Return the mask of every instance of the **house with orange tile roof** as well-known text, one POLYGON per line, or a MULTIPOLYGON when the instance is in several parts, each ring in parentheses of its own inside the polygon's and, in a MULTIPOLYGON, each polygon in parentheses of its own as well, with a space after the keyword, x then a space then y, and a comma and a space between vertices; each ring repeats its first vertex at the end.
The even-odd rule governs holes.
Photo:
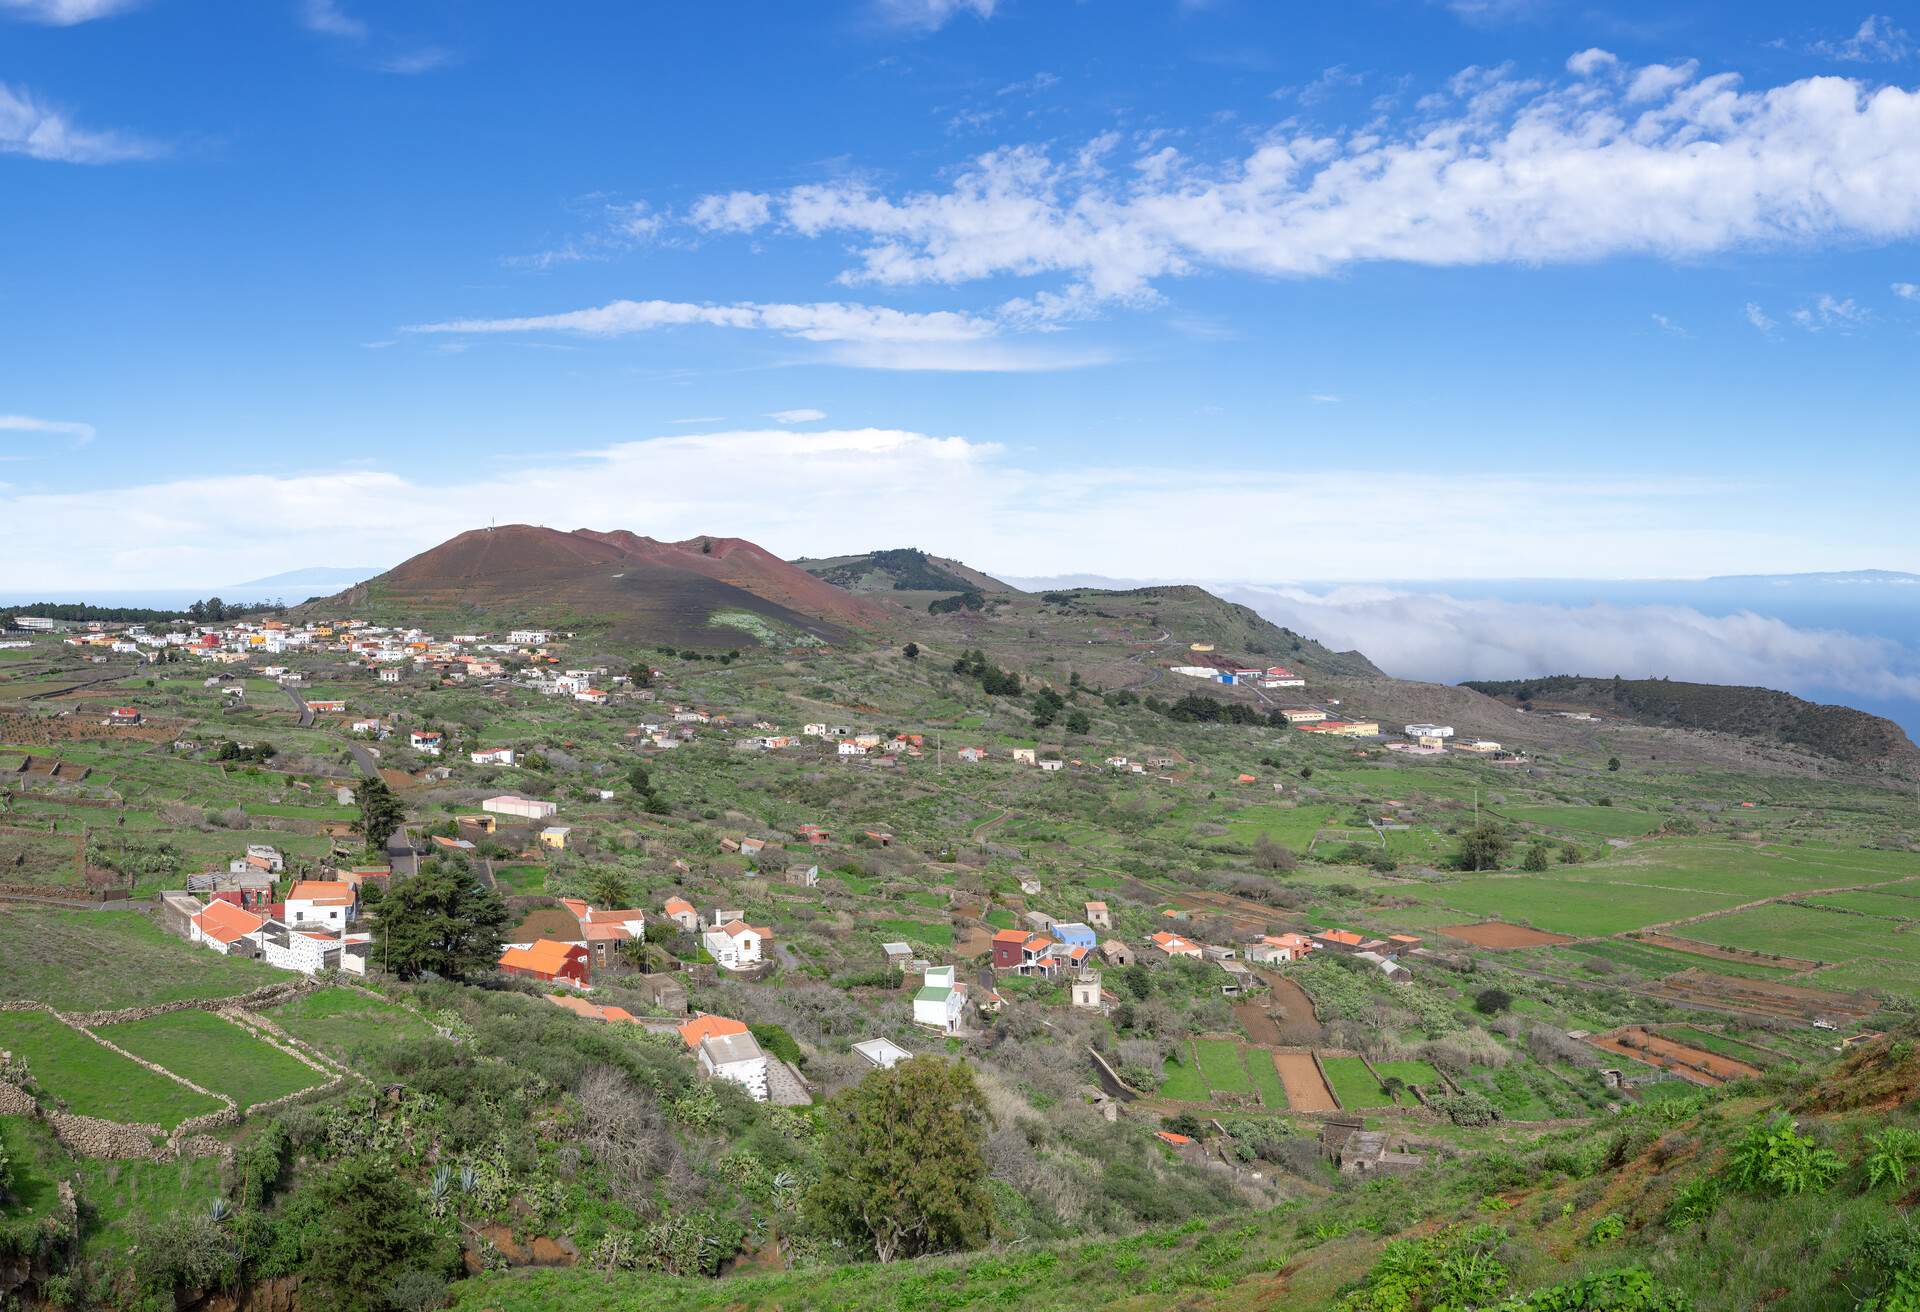
POLYGON ((1017 970, 1023 962, 1023 949, 1028 937, 1026 931, 1018 929, 1001 929, 994 934, 991 941, 993 968, 997 970, 1017 970))
POLYGON ((344 881, 298 881, 289 891, 285 900, 285 914, 287 922, 291 927, 340 930, 353 922, 357 914, 357 889, 344 881))
POLYGON ((559 982, 570 983, 583 988, 588 986, 588 956, 586 946, 541 939, 525 947, 508 947, 499 960, 499 968, 505 974, 552 983, 559 982))
POLYGON ((699 919, 697 911, 693 905, 682 897, 674 896, 667 899, 663 905, 663 911, 666 917, 683 930, 687 932, 697 932, 699 928, 699 919))
POLYGON ((1151 943, 1169 958, 1183 957, 1199 960, 1204 956, 1200 946, 1177 934, 1161 930, 1151 936, 1151 943))
POLYGON ((208 903, 205 909, 190 918, 190 941, 207 946, 220 953, 251 956, 256 954, 250 939, 268 923, 267 919, 230 902, 217 900, 208 903))
POLYGON ((1313 940, 1306 935, 1292 932, 1275 935, 1266 935, 1248 944, 1246 951, 1247 959, 1257 964, 1272 964, 1289 962, 1301 959, 1314 949, 1313 940))
POLYGON ((718 966, 729 971, 747 970, 758 966, 765 960, 763 947, 773 939, 770 928, 749 926, 738 918, 704 932, 701 942, 718 966))

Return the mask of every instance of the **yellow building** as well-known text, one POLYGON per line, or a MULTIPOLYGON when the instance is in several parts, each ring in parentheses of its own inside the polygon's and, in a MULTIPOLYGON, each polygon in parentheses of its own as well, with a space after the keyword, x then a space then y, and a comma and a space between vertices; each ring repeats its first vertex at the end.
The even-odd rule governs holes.
POLYGON ((566 848, 570 829, 565 826, 551 826, 542 830, 538 836, 541 843, 551 849, 562 850, 566 848))

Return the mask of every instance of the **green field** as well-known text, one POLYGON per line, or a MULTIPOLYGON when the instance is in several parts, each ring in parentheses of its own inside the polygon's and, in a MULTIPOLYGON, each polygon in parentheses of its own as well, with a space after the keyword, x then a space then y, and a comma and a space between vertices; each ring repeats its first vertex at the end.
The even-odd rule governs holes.
POLYGON ((1856 891, 1812 896, 1804 900, 1810 906, 1857 912, 1893 920, 1920 920, 1920 898, 1883 891, 1856 891))
POLYGON ((266 984, 286 982, 287 973, 261 963, 227 956, 188 944, 165 933, 144 914, 128 911, 96 912, 0 907, 0 999, 43 1001, 67 1013, 106 1010, 184 1000, 235 996, 266 984))
POLYGON ((1211 1094, 1206 1080, 1196 1063, 1186 1063, 1171 1057, 1165 1061, 1163 1083, 1158 1091, 1160 1096, 1176 1101, 1205 1103, 1210 1100, 1211 1094))
POLYGON ((1891 936, 1891 924, 1883 919, 1785 903, 1773 903, 1688 925, 1684 931, 1687 937, 1718 945, 1838 963, 1869 956, 1896 955, 1910 958, 1912 945, 1891 936))
POLYGON ((1651 832, 1659 827, 1662 817, 1617 807, 1583 806, 1506 806, 1499 811, 1506 817, 1543 828, 1604 837, 1637 837, 1651 832))
POLYGON ((1626 940, 1608 939, 1547 950, 1548 955, 1571 953, 1584 957, 1601 958, 1629 967, 1649 976, 1662 977, 1689 969, 1698 969, 1737 977, 1761 979, 1778 978, 1792 973, 1792 968, 1721 960, 1697 954, 1626 940))
POLYGON ((1777 1062, 1778 1058, 1737 1039, 1689 1025, 1663 1025, 1656 1031, 1661 1035, 1692 1045, 1713 1053, 1764 1068, 1777 1062))
POLYGON ((168 1163, 137 1161, 80 1159, 75 1163, 81 1191, 94 1215, 87 1236, 87 1245, 122 1253, 135 1243, 137 1222, 189 1209, 203 1213, 222 1192, 218 1159, 194 1158, 168 1163))
POLYGON ((167 1130, 192 1116, 219 1110, 220 1104, 109 1050, 50 1016, 35 1012, 0 1013, 0 1045, 23 1058, 41 1090, 64 1103, 74 1113, 123 1122, 156 1124, 167 1130))
POLYGON ((1210 1091, 1227 1094, 1249 1094, 1256 1091, 1241 1057, 1241 1044, 1235 1039, 1202 1039, 1196 1038, 1193 1044, 1202 1075, 1210 1091))
POLYGON ((186 1010, 101 1028, 100 1036, 205 1088, 231 1097, 243 1108, 270 1101, 322 1082, 326 1077, 266 1043, 238 1025, 206 1011, 186 1010))
POLYGON ((1266 1108, 1270 1110, 1284 1110, 1289 1106, 1283 1085, 1276 1070, 1271 1053, 1264 1049, 1248 1047, 1243 1050, 1243 1056, 1248 1073, 1266 1108))
POLYGON ((546 867, 534 864, 514 864, 494 868, 494 876, 497 885, 505 895, 527 895, 545 892, 547 873, 546 867))
MULTIPOLYGON (((1364 1061, 1357 1057, 1322 1057, 1322 1064, 1329 1083, 1343 1109, 1358 1109, 1391 1106, 1395 1101, 1368 1070, 1364 1061)), ((1438 1075, 1428 1063, 1416 1060, 1381 1061, 1374 1064, 1382 1079, 1396 1077, 1408 1085, 1433 1085, 1438 1083, 1438 1075)), ((1411 1101, 1411 1094, 1403 1094, 1402 1099, 1411 1101)))
POLYGON ((1238 845, 1250 846, 1262 835, 1297 852, 1305 849, 1335 808, 1325 805, 1285 807, 1268 804, 1247 807, 1224 818, 1228 841, 1238 845))
POLYGON ((374 1052, 392 1044, 424 1038, 433 1032, 430 1026, 411 1010, 346 989, 334 988, 309 992, 272 1009, 266 1016, 294 1037, 350 1064, 359 1053, 374 1052))
POLYGON ((1523 923, 1539 929, 1585 937, 1616 934, 1715 909, 1734 906, 1746 899, 1733 894, 1711 894, 1688 890, 1561 876, 1538 876, 1465 878, 1419 894, 1473 917, 1523 923))
POLYGON ((872 929, 885 940, 900 940, 922 943, 932 946, 951 947, 953 942, 953 932, 950 924, 934 924, 903 919, 884 919, 874 922, 872 929))

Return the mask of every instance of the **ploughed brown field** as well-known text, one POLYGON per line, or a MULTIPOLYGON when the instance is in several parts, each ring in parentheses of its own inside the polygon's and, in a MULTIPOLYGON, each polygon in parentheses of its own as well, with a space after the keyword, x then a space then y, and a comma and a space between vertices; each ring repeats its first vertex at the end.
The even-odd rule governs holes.
POLYGON ((1440 927, 1437 932, 1483 948, 1523 948, 1553 946, 1574 941, 1569 937, 1495 921, 1467 924, 1440 927))

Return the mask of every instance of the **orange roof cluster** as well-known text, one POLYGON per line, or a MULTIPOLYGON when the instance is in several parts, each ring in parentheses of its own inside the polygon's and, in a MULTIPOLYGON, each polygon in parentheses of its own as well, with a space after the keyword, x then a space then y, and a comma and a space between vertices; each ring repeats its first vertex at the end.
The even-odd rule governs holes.
POLYGON ((1024 944, 1028 938, 1025 931, 1018 929, 1005 929, 995 932, 992 941, 998 943, 1024 944))

